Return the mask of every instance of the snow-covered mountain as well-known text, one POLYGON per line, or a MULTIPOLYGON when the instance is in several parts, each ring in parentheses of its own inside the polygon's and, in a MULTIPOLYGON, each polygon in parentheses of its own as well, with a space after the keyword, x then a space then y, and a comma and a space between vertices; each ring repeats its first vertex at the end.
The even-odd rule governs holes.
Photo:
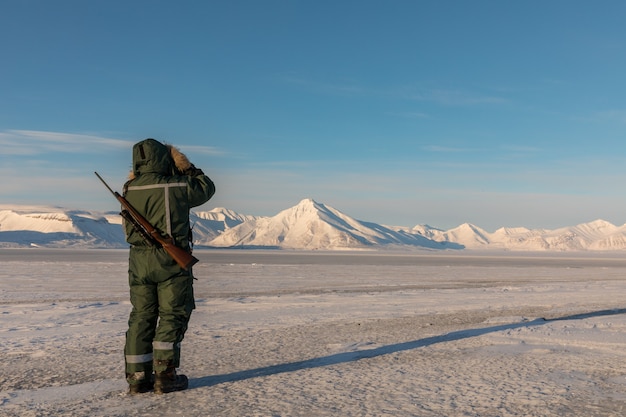
POLYGON ((501 228, 492 233, 486 231, 474 225, 466 223, 448 231, 444 231, 422 226, 417 226, 411 230, 416 233, 424 234, 436 241, 446 241, 455 242, 468 249, 498 249, 536 251, 552 250, 559 251, 588 250, 621 250, 626 249, 626 225, 619 227, 603 220, 596 220, 591 222, 553 230, 539 229, 529 229, 521 227, 513 228, 501 228))
POLYGON ((207 244, 212 246, 229 247, 268 247, 299 249, 348 249, 363 248, 384 245, 406 245, 439 249, 454 248, 459 249, 458 245, 447 242, 436 242, 422 235, 406 233, 373 223, 368 223, 356 220, 331 207, 318 203, 311 199, 305 199, 295 206, 285 210, 272 217, 259 218, 252 221, 245 222, 223 233, 207 244))
MULTIPOLYGON (((70 247, 101 248, 128 248, 121 225, 122 219, 118 212, 91 212, 65 209, 59 207, 37 206, 6 206, 0 206, 0 247, 51 247, 55 248, 70 247)), ((242 215, 223 208, 215 208, 210 211, 202 212, 192 212, 190 216, 195 242, 209 242, 225 231, 243 222, 255 220, 255 216, 242 215)))
POLYGON ((194 239, 194 244, 206 244, 226 231, 245 222, 255 221, 258 217, 249 215, 243 215, 228 209, 222 208, 215 208, 209 211, 197 212, 191 212, 190 215, 194 239))
POLYGON ((0 247, 21 247, 26 246, 41 247, 79 247, 110 248, 123 247, 125 242, 121 227, 121 217, 112 213, 102 213, 63 209, 54 207, 36 206, 18 206, 11 208, 2 205, 0 209, 0 247))
MULTIPOLYGON (((487 249, 522 251, 609 251, 626 249, 626 225, 617 226, 602 220, 552 230, 503 227, 491 233, 473 224, 466 223, 449 230, 442 230, 426 225, 419 225, 412 227, 388 226, 357 220, 333 208, 310 199, 304 199, 298 204, 271 217, 260 217, 240 214, 224 208, 191 213, 195 246, 200 247, 278 248, 284 249, 343 250, 373 248, 415 248, 432 250, 487 249)), ((56 207, 34 206, 4 206, 0 207, 0 247, 54 247, 127 248, 121 226, 121 218, 117 212, 80 211, 56 207)))

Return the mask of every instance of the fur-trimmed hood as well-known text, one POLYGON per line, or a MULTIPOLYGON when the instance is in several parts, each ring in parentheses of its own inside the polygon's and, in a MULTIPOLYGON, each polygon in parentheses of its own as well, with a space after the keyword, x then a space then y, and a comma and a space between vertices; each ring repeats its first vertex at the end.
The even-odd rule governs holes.
POLYGON ((176 169, 180 173, 184 173, 192 167, 192 163, 189 160, 186 155, 182 153, 179 149, 172 145, 166 144, 173 162, 176 169))
POLYGON ((188 170, 192 165, 186 155, 173 145, 162 143, 154 139, 149 138, 137 143, 133 147, 133 168, 129 175, 129 179, 133 179, 144 173, 155 173, 163 175, 179 175, 188 170))

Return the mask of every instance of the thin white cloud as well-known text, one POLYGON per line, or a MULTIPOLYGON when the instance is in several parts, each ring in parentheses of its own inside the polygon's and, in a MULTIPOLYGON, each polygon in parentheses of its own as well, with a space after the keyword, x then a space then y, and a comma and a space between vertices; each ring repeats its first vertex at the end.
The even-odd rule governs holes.
POLYGON ((610 110, 597 113, 593 119, 603 121, 607 120, 612 121, 616 121, 620 123, 626 123, 626 110, 622 109, 613 109, 615 110, 610 110))
MULTIPOLYGON (((109 150, 122 150, 131 149, 136 141, 123 140, 96 135, 46 131, 24 130, 6 130, 0 132, 0 146, 3 150, 2 155, 16 155, 29 156, 53 152, 72 153, 100 153, 109 150)), ((225 153, 215 147, 208 146, 182 145, 175 145, 188 152, 206 155, 220 156, 225 153)))
POLYGON ((133 142, 124 140, 116 139, 93 135, 45 131, 23 130, 6 130, 0 132, 0 145, 3 149, 3 155, 35 155, 52 152, 77 153, 98 153, 104 150, 113 148, 120 149, 132 147, 133 142))
POLYGON ((470 92, 454 90, 430 89, 407 94, 409 98, 414 100, 432 102, 449 106, 468 106, 488 104, 501 104, 506 103, 510 100, 498 96, 479 94, 470 92))
POLYGON ((470 152, 473 150, 466 148, 460 148, 450 147, 435 145, 429 145, 423 147, 424 150, 429 152, 450 153, 459 153, 470 152))
POLYGON ((190 154, 196 154, 214 156, 222 156, 227 153, 215 147, 210 146, 184 145, 179 145, 181 146, 175 144, 174 146, 178 147, 184 152, 190 154))
POLYGON ((410 111, 406 111, 408 112, 390 113, 393 115, 404 118, 409 119, 428 119, 431 117, 429 114, 422 112, 416 111, 412 112, 410 111))
MULTIPOLYGON (((509 99, 498 95, 478 93, 473 91, 433 88, 416 88, 416 86, 391 86, 376 88, 366 87, 353 80, 344 80, 327 82, 309 79, 302 76, 290 75, 282 78, 286 83, 299 86, 320 93, 335 95, 344 95, 382 97, 393 97, 439 104, 449 106, 467 106, 501 104, 510 103, 509 99)), ((426 115, 418 112, 420 118, 426 115)))
POLYGON ((283 78, 287 84, 296 85, 315 92, 321 92, 327 94, 353 95, 367 93, 366 89, 359 85, 355 82, 350 80, 342 80, 335 82, 331 82, 317 81, 294 75, 290 75, 283 78))
POLYGON ((515 145, 504 145, 500 148, 506 151, 519 152, 534 153, 539 152, 542 150, 540 148, 531 146, 515 145))

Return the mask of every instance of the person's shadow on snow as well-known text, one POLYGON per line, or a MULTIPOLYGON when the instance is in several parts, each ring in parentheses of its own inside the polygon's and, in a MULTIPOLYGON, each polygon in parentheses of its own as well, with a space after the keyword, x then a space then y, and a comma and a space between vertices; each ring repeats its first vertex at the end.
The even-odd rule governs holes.
POLYGON ((417 340, 389 345, 367 350, 339 353, 301 361, 268 366, 255 369, 239 371, 227 374, 190 379, 189 384, 190 388, 208 387, 227 382, 234 382, 248 379, 322 367, 332 365, 351 362, 414 349, 429 346, 440 343, 459 340, 484 335, 490 333, 526 327, 543 325, 552 322, 568 320, 577 320, 595 317, 622 314, 626 313, 626 309, 612 309, 548 319, 540 318, 530 321, 525 321, 476 329, 459 330, 442 335, 429 337, 417 340))

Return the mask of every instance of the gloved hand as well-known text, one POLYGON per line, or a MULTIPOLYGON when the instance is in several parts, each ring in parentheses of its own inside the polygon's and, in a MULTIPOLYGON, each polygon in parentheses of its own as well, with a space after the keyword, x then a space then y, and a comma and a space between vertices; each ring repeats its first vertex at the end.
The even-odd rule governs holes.
POLYGON ((197 168, 192 164, 187 169, 182 172, 183 174, 184 175, 194 177, 201 175, 204 175, 203 171, 201 169, 197 168))

